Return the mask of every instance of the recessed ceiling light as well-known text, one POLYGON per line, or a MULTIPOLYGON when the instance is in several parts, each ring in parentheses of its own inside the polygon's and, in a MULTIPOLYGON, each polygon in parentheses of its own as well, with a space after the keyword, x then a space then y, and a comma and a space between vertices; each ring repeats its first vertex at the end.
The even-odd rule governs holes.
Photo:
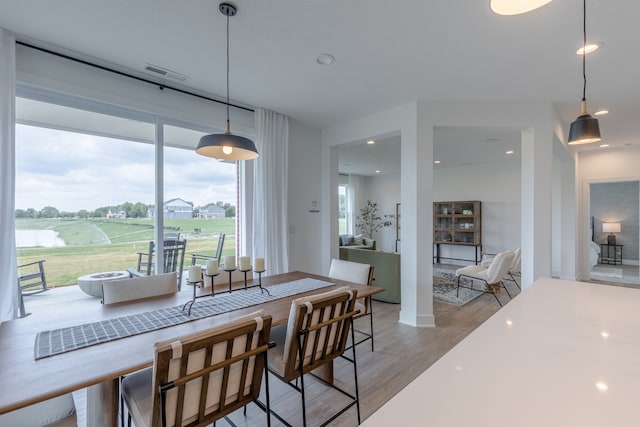
POLYGON ((609 337, 609 335, 608 331, 602 331, 600 335, 603 337, 601 338, 605 338, 605 339, 609 337))
POLYGON ((605 148, 610 146, 610 144, 602 144, 601 143, 600 148, 605 148))
POLYGON ((505 154, 510 155, 514 154, 514 150, 509 150, 505 152, 505 154))
POLYGON ((525 13, 543 6, 552 0, 491 0, 490 5, 493 12, 500 15, 515 15, 525 13))
POLYGON ((511 327, 513 324, 512 319, 511 321, 510 319, 506 321, 507 326, 511 327))
POLYGON ((588 43, 583 47, 579 48, 576 52, 576 54, 580 55, 587 54, 591 53, 604 46, 602 42, 595 42, 593 43, 588 43))
POLYGON ((366 143, 369 145, 374 145, 376 142, 373 140, 368 140, 366 143))
POLYGON ((597 110, 599 111, 594 112, 594 116, 598 116, 607 115, 609 112, 609 110, 603 109, 601 110, 597 110))
POLYGON ((381 173, 381 170, 377 170, 374 172, 378 173, 381 173))
POLYGON ((442 162, 440 160, 436 160, 435 159, 434 164, 439 164, 442 162))
POLYGON ((608 390, 608 386, 605 382, 599 381, 595 383, 595 384, 598 390, 602 391, 606 391, 608 390))
POLYGON ((330 65, 334 63, 336 58, 332 55, 327 53, 319 54, 316 60, 318 64, 323 65, 330 65))

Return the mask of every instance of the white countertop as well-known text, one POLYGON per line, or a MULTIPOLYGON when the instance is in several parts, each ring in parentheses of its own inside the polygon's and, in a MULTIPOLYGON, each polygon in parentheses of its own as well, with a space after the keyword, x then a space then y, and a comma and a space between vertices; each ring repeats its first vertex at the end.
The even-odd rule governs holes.
POLYGON ((640 289, 636 289, 543 278, 515 298, 395 396, 362 424, 366 427, 395 425, 440 427, 445 426, 503 427, 544 426, 583 427, 640 426, 640 289))

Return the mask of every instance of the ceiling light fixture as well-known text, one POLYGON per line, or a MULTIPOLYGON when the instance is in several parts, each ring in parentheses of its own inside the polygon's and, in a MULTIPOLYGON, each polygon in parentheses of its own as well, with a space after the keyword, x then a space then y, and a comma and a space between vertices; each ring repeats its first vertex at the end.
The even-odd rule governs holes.
POLYGON ((369 145, 374 145, 376 142, 373 140, 368 140, 367 143, 369 145))
MULTIPOLYGON (((586 91, 586 55, 582 55, 583 81, 583 93, 581 105, 581 113, 575 121, 571 123, 568 141, 568 145, 576 145, 596 142, 601 140, 601 137, 598 120, 590 115, 587 110, 586 91)), ((583 0, 583 46, 586 46, 586 0, 583 0)))
POLYGON ((500 15, 515 15, 529 12, 543 6, 552 0, 491 0, 490 5, 493 12, 500 15))
POLYGON ((593 52, 599 49, 603 45, 600 41, 596 43, 586 43, 580 48, 576 51, 576 54, 581 55, 588 54, 593 52))
POLYGON ((605 148, 610 146, 610 144, 602 144, 601 143, 600 148, 605 148))
POLYGON ((439 164, 442 162, 440 160, 436 160, 435 159, 434 164, 439 164))
POLYGON ((610 112, 609 111, 605 109, 601 110, 595 111, 593 115, 595 116, 599 116, 606 115, 610 112))
POLYGON ((197 153, 207 157, 229 160, 250 160, 258 157, 258 153, 254 143, 250 139, 240 136, 231 134, 229 115, 230 100, 229 93, 229 17, 237 15, 237 7, 230 3, 222 2, 219 6, 219 11, 227 17, 226 32, 226 73, 227 79, 226 83, 227 93, 226 111, 227 113, 226 130, 224 134, 213 134, 202 136, 196 149, 197 153))
POLYGON ((509 150, 504 152, 506 153, 504 154, 510 155, 514 154, 514 150, 509 150))
POLYGON ((334 63, 336 58, 332 55, 327 53, 323 53, 323 54, 318 55, 316 59, 316 62, 321 65, 330 65, 334 63))

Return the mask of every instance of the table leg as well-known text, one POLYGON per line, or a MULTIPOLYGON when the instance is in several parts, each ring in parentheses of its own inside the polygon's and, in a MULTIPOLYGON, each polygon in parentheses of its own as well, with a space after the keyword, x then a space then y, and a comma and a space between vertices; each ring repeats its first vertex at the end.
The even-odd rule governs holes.
POLYGON ((334 374, 333 361, 326 363, 315 369, 311 372, 317 376, 332 384, 333 384, 334 374))
POLYGON ((119 387, 119 380, 115 378, 87 388, 87 426, 104 427, 118 427, 119 387))

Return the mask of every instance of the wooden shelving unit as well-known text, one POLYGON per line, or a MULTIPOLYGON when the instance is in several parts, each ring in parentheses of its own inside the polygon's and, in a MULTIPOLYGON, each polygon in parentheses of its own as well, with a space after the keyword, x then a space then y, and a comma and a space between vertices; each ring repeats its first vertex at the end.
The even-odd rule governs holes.
POLYGON ((435 247, 434 250, 434 260, 439 263, 441 259, 450 259, 474 261, 476 264, 480 261, 482 252, 482 222, 481 201, 449 201, 447 202, 434 202, 433 207, 434 211, 433 215, 434 233, 433 239, 435 247), (458 245, 474 247, 475 251, 474 259, 448 258, 440 256, 440 245, 444 244, 449 245, 458 245))

